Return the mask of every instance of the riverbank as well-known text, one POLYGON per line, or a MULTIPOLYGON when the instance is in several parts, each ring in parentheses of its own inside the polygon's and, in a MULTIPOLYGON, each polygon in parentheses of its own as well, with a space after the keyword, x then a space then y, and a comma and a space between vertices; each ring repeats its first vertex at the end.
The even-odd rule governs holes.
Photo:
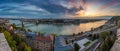
MULTIPOLYGON (((92 27, 93 28, 96 28, 102 25, 107 21, 105 20, 101 20, 103 21, 91 22, 86 23, 74 24, 44 24, 46 23, 42 24, 39 24, 37 25, 33 23, 28 23, 24 22, 24 25, 26 29, 29 29, 33 32, 39 32, 48 34, 52 34, 53 33, 57 35, 72 35, 74 32, 75 34, 87 31, 90 31, 92 27)), ((12 24, 14 23, 18 26, 21 27, 21 22, 18 20, 14 21, 16 20, 10 20, 11 25, 12 24)))
MULTIPOLYGON (((66 35, 60 36, 61 38, 58 39, 61 39, 62 37, 62 41, 60 44, 64 46, 62 46, 64 50, 65 45, 66 46, 69 46, 69 48, 65 50, 75 49, 74 48, 74 44, 82 40, 87 39, 89 40, 87 41, 92 41, 92 43, 88 44, 87 49, 86 47, 82 49, 80 49, 81 48, 81 44, 79 49, 80 50, 83 50, 81 51, 87 50, 94 51, 99 50, 103 50, 103 48, 101 47, 108 48, 107 50, 111 50, 109 49, 111 48, 113 43, 111 43, 112 44, 108 46, 110 47, 104 47, 104 43, 105 45, 104 41, 107 41, 108 42, 107 40, 101 40, 102 39, 102 35, 103 37, 105 34, 105 39, 110 39, 109 41, 110 42, 110 41, 113 42, 114 42, 115 39, 111 39, 112 38, 115 37, 117 27, 115 22, 107 21, 104 25, 94 29, 90 31, 85 32, 77 34, 70 35, 64 36, 66 35), (108 36, 109 37, 111 38, 106 38, 108 36), (94 41, 97 40, 99 41, 94 41), (107 33, 107 36, 106 35, 107 33), (65 43, 67 44, 64 44, 65 43)), ((84 42, 80 42, 80 44, 83 43, 83 44, 86 43, 88 42, 86 42, 82 43, 84 42)), ((79 47, 79 42, 78 45, 79 47)), ((61 47, 60 49, 62 49, 61 47)), ((58 47, 59 49, 59 46, 58 47)))
MULTIPOLYGON (((109 37, 110 36, 111 39, 112 37, 113 36, 115 32, 117 27, 115 22, 110 23, 109 21, 105 22, 99 21, 97 22, 85 23, 77 25, 72 24, 64 25, 60 26, 62 25, 50 24, 41 24, 43 25, 39 24, 41 25, 37 24, 34 24, 34 26, 29 25, 31 26, 31 30, 26 28, 26 25, 28 24, 21 22, 19 22, 22 27, 17 27, 16 24, 11 24, 11 25, 10 27, 6 27, 5 25, 5 29, 6 28, 9 30, 11 30, 11 26, 14 27, 12 29, 13 34, 14 33, 18 33, 16 34, 18 35, 31 47, 35 47, 35 49, 46 51, 47 51, 46 48, 44 47, 48 47, 47 49, 53 51, 51 50, 58 51, 67 51, 65 50, 71 51, 69 50, 73 51, 76 46, 75 44, 77 43, 79 46, 80 47, 82 47, 78 49, 81 50, 89 50, 91 51, 100 49, 101 51, 101 47, 99 46, 104 46, 100 44, 104 44, 104 41, 107 41, 105 40, 103 40, 102 42, 102 37, 101 39, 102 35, 104 35, 105 33, 105 39, 106 39, 107 35, 106 37, 106 33, 109 37), (69 32, 64 34, 68 34, 66 35, 63 34, 59 35, 54 34, 55 30, 57 34, 60 34, 62 32, 69 32), (49 31, 52 33, 47 32, 49 33, 40 33, 45 31, 47 30, 45 29, 49 29, 46 31, 49 31), (39 32, 35 32, 33 31, 34 29, 36 29, 34 30, 39 32), (85 31, 83 32, 84 31, 81 32, 79 31, 83 30, 85 31), (43 30, 38 30, 41 29, 43 30), (47 44, 46 46, 44 45, 47 44), (41 48, 36 48, 39 47, 41 48), (85 30, 83 29, 87 29, 85 30), (34 27, 35 26, 37 27, 34 27), (71 31, 68 31, 69 30, 71 31), (52 35, 54 36, 51 36, 52 35), (40 43, 37 43, 38 42, 40 43)), ((14 20, 13 21, 17 23, 19 23, 14 20)), ((8 21, 7 23, 9 23, 8 21)))

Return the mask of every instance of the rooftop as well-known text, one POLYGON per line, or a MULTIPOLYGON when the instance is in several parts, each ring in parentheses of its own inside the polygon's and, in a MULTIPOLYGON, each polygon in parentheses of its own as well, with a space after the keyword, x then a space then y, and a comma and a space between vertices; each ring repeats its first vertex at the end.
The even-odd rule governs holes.
POLYGON ((54 51, 71 51, 69 50, 73 51, 73 46, 71 44, 67 45, 65 45, 61 44, 65 41, 63 40, 65 37, 61 36, 57 36, 56 38, 55 36, 55 43, 54 47, 55 45, 54 51), (62 37, 63 39, 61 40, 62 37))
POLYGON ((77 44, 81 47, 80 50, 85 48, 84 44, 88 42, 89 40, 86 38, 83 39, 79 41, 77 41, 77 44))
POLYGON ((40 36, 35 36, 35 40, 44 41, 44 40, 47 41, 52 41, 50 37, 40 36))

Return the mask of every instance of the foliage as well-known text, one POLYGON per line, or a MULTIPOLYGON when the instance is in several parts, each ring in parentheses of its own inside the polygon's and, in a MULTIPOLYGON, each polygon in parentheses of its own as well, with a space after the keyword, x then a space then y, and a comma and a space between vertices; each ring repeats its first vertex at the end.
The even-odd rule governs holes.
POLYGON ((16 33, 15 35, 14 33, 13 38, 16 42, 16 45, 21 44, 19 43, 23 41, 21 39, 16 33))
POLYGON ((100 34, 100 38, 103 40, 105 40, 106 36, 110 35, 109 34, 108 32, 103 32, 100 34))
POLYGON ((32 32, 32 30, 30 29, 28 29, 28 32, 32 32))
POLYGON ((14 22, 11 26, 15 29, 17 28, 15 23, 14 22))
POLYGON ((0 32, 1 34, 4 30, 2 26, 0 26, 0 32))
POLYGON ((69 41, 65 40, 66 44, 68 44, 68 42, 69 41))
POLYGON ((103 41, 99 48, 98 47, 98 51, 109 51, 117 38, 116 34, 115 33, 112 37, 109 33, 105 32, 103 32, 101 35, 101 37, 103 41))
POLYGON ((79 51, 80 47, 76 42, 74 45, 74 51, 79 51))
POLYGON ((5 30, 4 29, 2 26, 0 26, 1 30, 0 31, 3 32, 6 39, 8 43, 12 50, 13 51, 31 51, 31 48, 23 41, 22 40, 18 34, 11 34, 9 31, 5 30))
POLYGON ((12 50, 12 51, 16 51, 16 44, 15 46, 16 43, 13 39, 11 35, 8 31, 4 31, 3 33, 4 33, 6 39, 12 50))
POLYGON ((90 43, 90 41, 89 41, 85 43, 84 46, 88 46, 90 43))
POLYGON ((97 34, 92 34, 92 38, 91 36, 92 40, 92 41, 99 38, 99 35, 97 34))
POLYGON ((27 43, 21 42, 18 48, 18 51, 31 51, 31 48, 30 47, 25 44, 27 43))
POLYGON ((117 38, 117 36, 118 35, 114 34, 113 38, 112 42, 113 40, 113 44, 117 38))

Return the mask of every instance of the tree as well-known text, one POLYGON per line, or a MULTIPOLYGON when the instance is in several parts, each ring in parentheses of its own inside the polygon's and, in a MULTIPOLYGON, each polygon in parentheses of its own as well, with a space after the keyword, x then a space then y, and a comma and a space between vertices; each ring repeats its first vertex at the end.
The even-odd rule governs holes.
POLYGON ((73 33, 73 36, 75 36, 75 33, 73 33))
POLYGON ((105 42, 104 40, 100 47, 99 51, 105 51, 105 42))
POLYGON ((108 32, 102 32, 100 35, 101 39, 104 40, 105 40, 105 39, 108 34, 108 32))
POLYGON ((16 45, 21 44, 19 43, 23 41, 21 39, 16 33, 15 35, 14 33, 13 38, 16 42, 16 45))
POLYGON ((13 47, 12 48, 11 47, 12 51, 17 51, 17 48, 13 47))
POLYGON ((110 51, 109 50, 112 45, 112 42, 110 36, 108 35, 105 40, 105 47, 106 51, 110 51), (111 43, 110 44, 110 42, 111 42, 111 43))
POLYGON ((91 28, 91 31, 95 30, 93 29, 95 28, 91 28))
POLYGON ((65 40, 66 44, 68 44, 68 42, 69 41, 65 40))
POLYGON ((97 34, 93 34, 88 36, 92 36, 91 39, 94 40, 99 38, 99 35, 97 34))
POLYGON ((24 51, 31 51, 31 48, 29 46, 25 46, 25 47, 24 51))
POLYGON ((103 41, 100 47, 99 51, 109 51, 112 46, 112 43, 109 42, 112 42, 109 34, 108 37, 107 35, 104 41, 103 41))
POLYGON ((118 35, 114 34, 112 42, 114 43, 117 38, 117 36, 118 35))
POLYGON ((6 39, 12 50, 13 51, 17 50, 16 49, 16 44, 15 46, 16 43, 13 39, 11 35, 8 31, 4 31, 3 33, 4 33, 6 39))
POLYGON ((31 51, 31 49, 25 42, 21 42, 18 48, 18 51, 31 51))
POLYGON ((28 29, 28 32, 32 32, 31 29, 28 29))
POLYGON ((0 26, 0 32, 3 32, 3 28, 4 27, 0 26))
POLYGON ((81 32, 82 35, 84 32, 81 32))
POLYGON ((5 37, 8 43, 12 50, 13 51, 31 51, 31 48, 24 42, 22 40, 18 35, 18 34, 11 35, 10 32, 9 32, 5 30, 6 31, 3 31, 5 37))
POLYGON ((21 41, 20 45, 19 45, 17 50, 20 51, 24 51, 24 45, 23 47, 24 43, 22 42, 21 41))
POLYGON ((100 47, 98 51, 109 51, 110 50, 115 40, 116 40, 116 34, 113 37, 111 37, 111 34, 107 32, 104 32, 101 34, 101 39, 103 39, 102 41, 103 41, 102 44, 100 45, 100 47), (112 39, 111 39, 112 38, 112 39))
POLYGON ((76 42, 74 45, 74 51, 79 51, 80 47, 76 42))
POLYGON ((12 27, 16 29, 16 24, 14 23, 13 22, 12 27))

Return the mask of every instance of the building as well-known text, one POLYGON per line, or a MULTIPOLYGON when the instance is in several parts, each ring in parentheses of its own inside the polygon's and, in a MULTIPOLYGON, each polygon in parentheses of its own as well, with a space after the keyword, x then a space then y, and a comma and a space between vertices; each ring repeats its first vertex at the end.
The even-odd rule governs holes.
POLYGON ((54 47, 54 35, 50 34, 52 35, 46 36, 42 35, 38 35, 32 32, 27 32, 26 34, 26 38, 23 38, 28 45, 33 48, 39 51, 53 51, 54 47))
POLYGON ((66 37, 62 36, 56 36, 55 39, 54 51, 73 51, 74 49, 73 50, 73 45, 71 44, 65 44, 65 39, 64 38, 66 37))
POLYGON ((86 38, 83 39, 76 42, 80 47, 79 51, 85 51, 86 50, 86 46, 83 45, 86 43, 91 41, 86 38))
POLYGON ((0 19, 0 25, 3 25, 5 21, 5 20, 0 19))
POLYGON ((34 45, 35 49, 37 49, 39 51, 53 51, 53 42, 51 38, 49 37, 40 36, 36 36, 34 41, 34 45))
POLYGON ((7 20, 4 24, 4 27, 9 31, 13 30, 13 28, 7 20))

